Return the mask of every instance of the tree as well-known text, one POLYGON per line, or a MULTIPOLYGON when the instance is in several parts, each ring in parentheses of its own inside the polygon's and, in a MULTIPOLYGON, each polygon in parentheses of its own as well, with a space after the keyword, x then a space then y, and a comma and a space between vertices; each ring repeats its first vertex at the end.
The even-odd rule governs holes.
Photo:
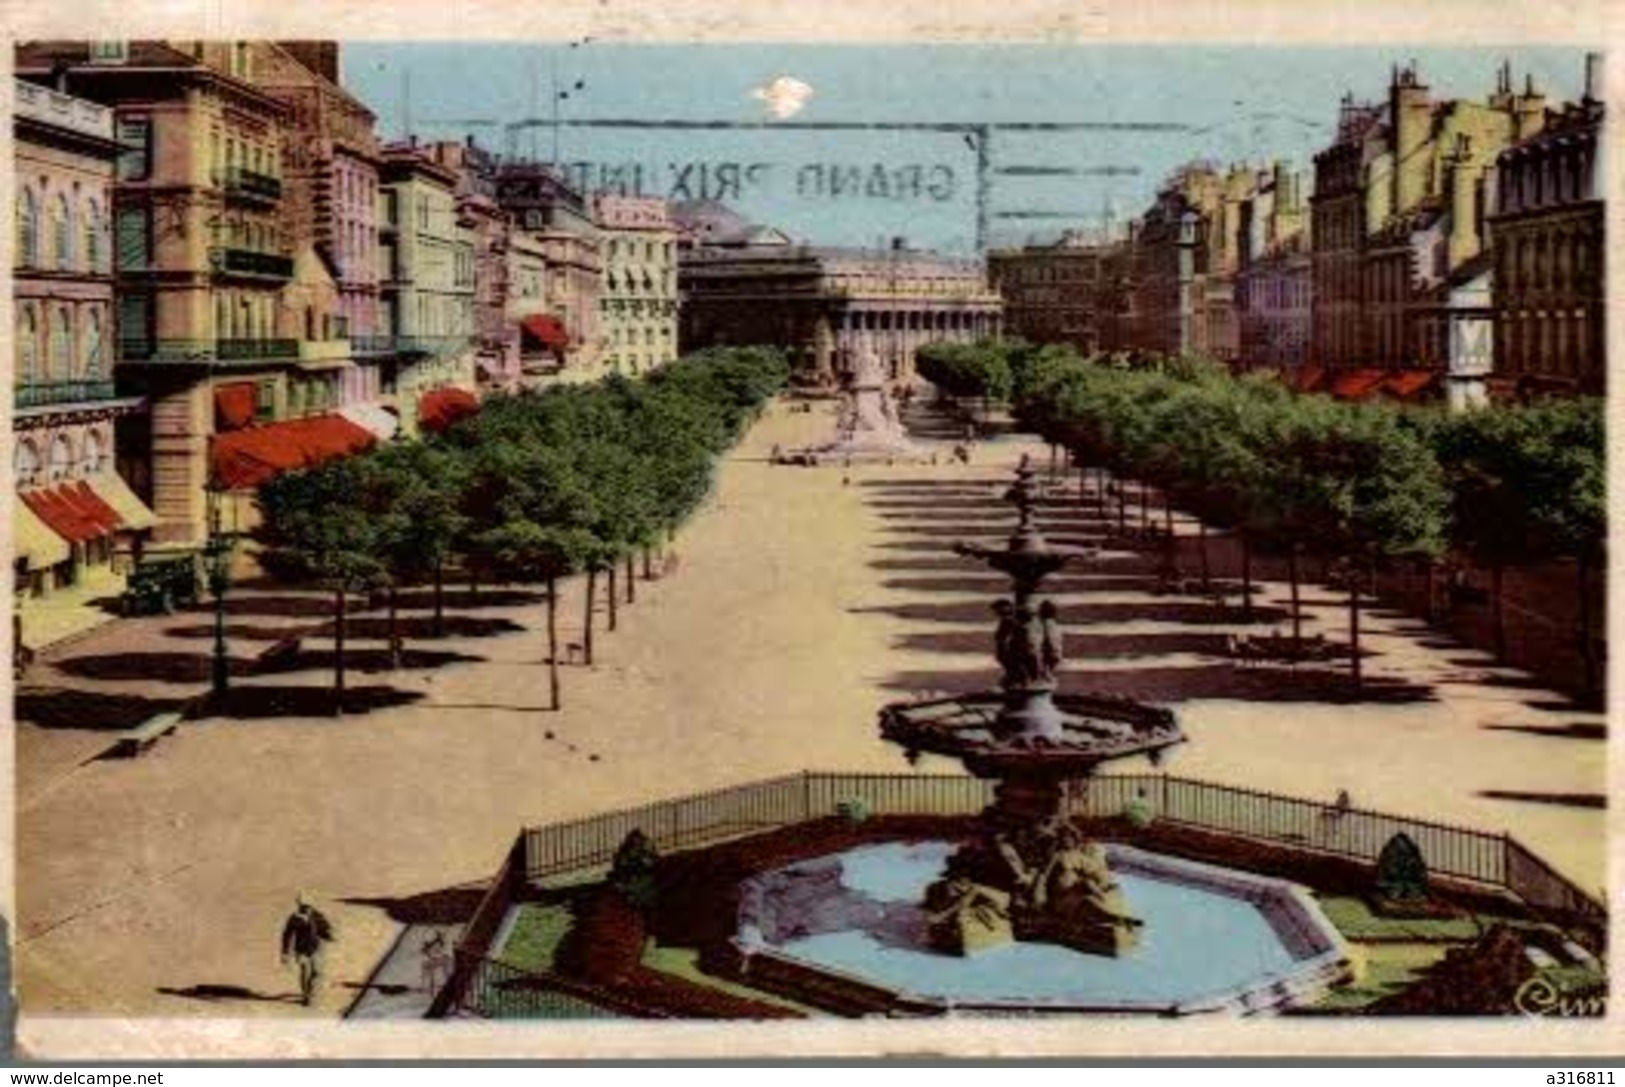
POLYGON ((367 515, 376 524, 379 549, 389 573, 389 638, 393 666, 398 667, 397 650, 399 643, 397 593, 399 586, 432 580, 434 587, 432 630, 437 637, 444 633, 443 578, 445 567, 463 552, 469 520, 461 509, 467 463, 452 450, 435 443, 405 442, 386 445, 358 461, 367 474, 367 515))
POLYGON ((360 458, 332 461, 312 469, 287 473, 262 484, 258 497, 264 518, 256 536, 264 548, 260 561, 268 570, 296 580, 312 581, 334 592, 334 712, 345 712, 345 636, 348 594, 386 584, 389 575, 376 521, 357 512, 367 508, 368 473, 360 458))

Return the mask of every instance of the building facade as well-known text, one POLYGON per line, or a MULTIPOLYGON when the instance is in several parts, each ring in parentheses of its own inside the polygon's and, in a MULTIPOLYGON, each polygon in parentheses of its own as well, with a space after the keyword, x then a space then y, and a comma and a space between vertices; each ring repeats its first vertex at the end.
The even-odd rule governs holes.
POLYGON ((1548 393, 1602 395, 1606 392, 1605 277, 1603 106, 1599 93, 1600 57, 1587 57, 1586 93, 1582 101, 1550 116, 1542 132, 1501 152, 1496 161, 1496 200, 1490 222, 1494 245, 1495 372, 1491 390, 1497 399, 1512 399, 1548 393))
POLYGON ((1058 244, 989 252, 988 273, 991 286, 1004 299, 1004 326, 1007 333, 1034 343, 1071 345, 1086 356, 1104 349, 1107 339, 1102 310, 1111 306, 1112 293, 1107 288, 1112 255, 1123 245, 1068 232, 1058 244))
POLYGON ((1310 224, 1313 247, 1311 253, 1311 335, 1310 360, 1316 368, 1334 371, 1359 365, 1364 356, 1364 260, 1366 225, 1364 182, 1369 161, 1377 154, 1381 139, 1382 113, 1378 106, 1357 103, 1346 95, 1342 102, 1334 144, 1315 155, 1310 224))
POLYGON ((787 350, 795 381, 806 386, 831 387, 849 368, 861 340, 868 339, 886 362, 892 381, 906 385, 914 380, 914 352, 929 342, 967 342, 1002 335, 1002 300, 988 283, 981 263, 896 246, 888 251, 775 245, 695 248, 680 258, 679 277, 683 298, 681 339, 686 350, 722 344, 771 344, 787 350))
POLYGON ((14 472, 13 559, 26 644, 39 607, 68 588, 105 589, 116 577, 115 552, 138 548, 156 520, 125 483, 116 466, 115 422, 140 410, 141 399, 119 395, 113 318, 112 215, 114 165, 118 152, 111 109, 37 85, 17 81, 13 124, 16 186, 13 315, 13 468, 14 472))
MULTIPOLYGON (((550 344, 540 343, 537 335, 543 324, 533 322, 529 341, 521 339, 521 352, 530 351, 532 360, 543 356, 537 353, 556 352, 564 356, 560 372, 574 377, 597 370, 602 354, 602 333, 600 324, 603 259, 599 233, 587 201, 549 166, 528 162, 504 162, 497 173, 497 201, 517 229, 531 232, 542 245, 547 273, 545 314, 554 320, 548 324, 550 344)), ((532 370, 543 369, 533 363, 532 370)))
POLYGON ((605 364, 612 372, 640 374, 674 361, 678 354, 679 304, 677 277, 677 234, 665 200, 601 194, 594 201, 595 218, 599 229, 603 273, 599 304, 605 364))
POLYGON ((394 343, 394 353, 384 361, 383 402, 397 412, 404 434, 416 436, 421 400, 436 389, 451 387, 472 391, 476 384, 475 341, 475 244, 473 228, 459 212, 456 174, 436 163, 423 148, 409 142, 383 148, 379 258, 382 278, 381 316, 394 343))

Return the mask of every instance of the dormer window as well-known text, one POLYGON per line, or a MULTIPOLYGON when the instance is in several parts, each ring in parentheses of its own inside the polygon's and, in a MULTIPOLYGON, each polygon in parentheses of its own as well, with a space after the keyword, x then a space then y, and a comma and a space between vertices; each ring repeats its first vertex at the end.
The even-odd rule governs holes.
POLYGON ((90 64, 123 64, 128 62, 128 41, 94 41, 90 43, 89 56, 90 64))

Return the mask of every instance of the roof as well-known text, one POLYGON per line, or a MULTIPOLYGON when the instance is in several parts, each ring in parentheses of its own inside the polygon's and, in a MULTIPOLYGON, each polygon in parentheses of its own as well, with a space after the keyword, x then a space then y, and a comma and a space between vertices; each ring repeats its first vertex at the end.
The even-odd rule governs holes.
POLYGON ((674 202, 670 206, 670 216, 679 233, 699 244, 725 246, 764 245, 789 245, 791 239, 776 228, 753 223, 721 202, 707 199, 674 202))

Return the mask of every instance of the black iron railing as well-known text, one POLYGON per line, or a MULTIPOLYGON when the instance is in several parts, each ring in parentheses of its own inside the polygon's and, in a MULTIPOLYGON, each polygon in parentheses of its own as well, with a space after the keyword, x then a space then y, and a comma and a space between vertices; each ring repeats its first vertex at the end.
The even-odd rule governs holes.
POLYGON ((283 279, 291 278, 293 271, 293 261, 290 257, 239 248, 226 248, 221 251, 221 267, 223 272, 283 279))
POLYGON ((270 201, 280 200, 282 193, 282 182, 273 176, 241 167, 232 167, 225 172, 224 185, 229 194, 270 201))
POLYGON ((35 382, 14 386, 14 404, 16 408, 28 408, 69 403, 102 401, 116 398, 115 382, 108 380, 83 380, 59 382, 35 382))
POLYGON ((299 351, 298 340, 289 338, 267 339, 234 338, 230 339, 183 339, 167 338, 141 339, 128 338, 119 340, 119 359, 128 362, 223 362, 297 358, 299 351))

